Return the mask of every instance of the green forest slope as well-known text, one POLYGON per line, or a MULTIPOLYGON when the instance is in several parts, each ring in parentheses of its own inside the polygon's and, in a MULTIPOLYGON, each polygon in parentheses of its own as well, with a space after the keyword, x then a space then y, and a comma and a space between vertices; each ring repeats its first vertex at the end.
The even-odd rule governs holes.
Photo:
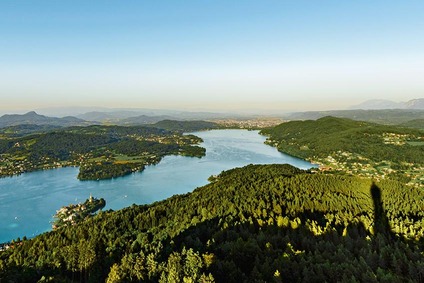
POLYGON ((165 120, 162 120, 154 124, 152 124, 152 126, 160 129, 164 129, 169 131, 186 132, 192 132, 208 130, 215 129, 219 128, 219 125, 213 122, 203 121, 199 120, 189 121, 165 120))
POLYGON ((424 119, 415 119, 401 124, 401 126, 413 128, 415 128, 419 129, 424 130, 424 119))
POLYGON ((414 282, 422 282, 424 278, 424 193, 421 189, 407 187, 396 181, 385 180, 374 184, 370 179, 348 176, 319 174, 300 170, 289 165, 250 165, 246 167, 224 172, 211 179, 211 183, 188 194, 175 196, 152 205, 134 206, 115 212, 104 212, 76 226, 62 228, 19 243, 0 253, 0 277, 3 282, 129 282, 414 282))
POLYGON ((286 119, 293 120, 314 120, 328 116, 351 119, 359 121, 364 121, 376 123, 381 124, 391 125, 395 125, 408 122, 409 121, 417 119, 424 119, 424 110, 420 109, 393 109, 371 110, 366 110, 357 109, 353 110, 340 110, 318 111, 300 112, 291 114, 285 117, 286 119))
POLYGON ((315 121, 311 120, 303 121, 293 121, 281 124, 275 127, 262 130, 261 133, 268 136, 267 143, 276 147, 281 151, 301 158, 310 160, 333 170, 358 175, 377 178, 393 177, 402 181, 417 185, 424 185, 424 131, 395 126, 382 125, 333 117, 325 117, 315 121))

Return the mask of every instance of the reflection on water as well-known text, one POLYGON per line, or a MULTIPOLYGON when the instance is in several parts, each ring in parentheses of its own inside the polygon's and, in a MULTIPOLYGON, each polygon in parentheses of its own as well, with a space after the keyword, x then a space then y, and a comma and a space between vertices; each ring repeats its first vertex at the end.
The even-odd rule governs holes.
POLYGON ((55 211, 62 206, 77 202, 81 202, 88 198, 91 192, 94 197, 106 199, 107 204, 105 209, 119 209, 134 204, 145 204, 164 199, 175 194, 187 193, 200 186, 207 184, 207 177, 232 168, 251 164, 288 163, 301 168, 311 168, 310 163, 279 153, 276 149, 264 144, 265 138, 259 135, 257 131, 235 130, 215 130, 211 131, 194 133, 204 140, 202 146, 206 148, 206 156, 201 159, 177 156, 167 156, 157 165, 147 167, 144 172, 110 180, 98 181, 86 181, 82 182, 77 180, 78 168, 71 167, 28 173, 14 177, 0 179, 0 243, 23 236, 32 237, 40 233, 50 230, 50 222, 55 211))

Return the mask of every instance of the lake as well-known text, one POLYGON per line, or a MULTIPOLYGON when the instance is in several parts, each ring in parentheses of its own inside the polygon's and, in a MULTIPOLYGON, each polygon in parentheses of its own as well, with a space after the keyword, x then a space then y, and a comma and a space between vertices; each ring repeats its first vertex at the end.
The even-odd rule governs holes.
POLYGON ((251 164, 288 163, 300 168, 306 169, 315 166, 310 163, 281 153, 274 148, 264 144, 265 138, 256 131, 238 130, 214 130, 194 133, 205 141, 200 145, 206 148, 206 156, 202 158, 197 158, 177 156, 167 156, 157 165, 147 166, 143 172, 134 173, 128 176, 108 180, 96 181, 81 181, 77 180, 78 168, 72 167, 33 172, 11 177, 0 179, 0 243, 25 236, 29 238, 44 232, 51 230, 52 217, 60 207, 73 203, 84 202, 91 194, 97 198, 104 198, 107 204, 104 209, 112 209, 116 210, 134 204, 145 204, 164 199, 176 194, 181 194, 193 191, 197 187, 205 185, 209 176, 218 174, 222 171, 251 164))

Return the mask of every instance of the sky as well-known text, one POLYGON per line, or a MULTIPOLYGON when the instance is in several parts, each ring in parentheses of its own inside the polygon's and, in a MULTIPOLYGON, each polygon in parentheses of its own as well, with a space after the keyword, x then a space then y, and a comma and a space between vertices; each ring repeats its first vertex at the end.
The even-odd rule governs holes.
POLYGON ((290 0, 227 1, 219 0, 143 1, 49 0, 37 1, 1 0, 0 8, 0 113, 49 107, 72 107, 155 108, 200 111, 285 111, 343 109, 370 99, 387 99, 399 102, 424 96, 424 1, 360 0, 350 1, 322 0, 318 1, 290 0))

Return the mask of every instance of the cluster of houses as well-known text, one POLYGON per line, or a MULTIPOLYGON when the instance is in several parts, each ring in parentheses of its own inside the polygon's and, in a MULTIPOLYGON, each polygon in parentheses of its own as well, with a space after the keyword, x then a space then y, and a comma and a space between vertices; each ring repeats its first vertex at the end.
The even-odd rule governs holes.
POLYGON ((103 208, 105 205, 105 199, 99 199, 93 198, 90 193, 90 197, 84 203, 74 204, 68 205, 61 208, 57 211, 54 217, 56 219, 53 223, 51 228, 56 229, 62 226, 75 225, 79 221, 94 213, 98 210, 103 208))
MULTIPOLYGON (((358 154, 354 154, 349 152, 336 151, 333 155, 330 155, 325 158, 314 158, 312 162, 320 165, 320 171, 337 171, 344 172, 348 174, 362 176, 375 179, 377 180, 387 178, 390 174, 394 174, 398 173, 398 170, 393 169, 393 165, 391 161, 387 161, 375 162, 358 154)), ((409 169, 402 171, 405 176, 412 180, 407 184, 417 186, 424 186, 424 167, 413 163, 403 163, 404 167, 409 169)))

